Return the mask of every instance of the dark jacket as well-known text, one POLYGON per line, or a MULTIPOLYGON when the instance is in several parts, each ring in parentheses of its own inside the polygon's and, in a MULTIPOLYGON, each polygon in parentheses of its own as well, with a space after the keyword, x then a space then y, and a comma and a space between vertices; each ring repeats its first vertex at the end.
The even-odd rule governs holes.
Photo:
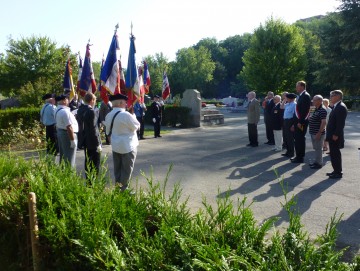
POLYGON ((271 118, 271 125, 274 131, 275 130, 281 130, 283 125, 283 114, 284 110, 282 109, 280 109, 280 103, 279 103, 273 107, 270 118, 271 118))
POLYGON ((309 112, 310 112, 311 98, 308 92, 305 91, 302 95, 298 98, 295 110, 296 119, 295 120, 295 124, 300 123, 300 124, 304 124, 308 122, 309 112))
POLYGON ((83 115, 83 131, 84 147, 87 149, 92 150, 96 150, 99 145, 101 145, 101 142, 100 135, 97 123, 98 121, 94 110, 89 106, 88 105, 83 115))
POLYGON ((264 116, 265 122, 266 120, 271 121, 271 117, 273 109, 275 105, 274 101, 273 100, 272 98, 271 100, 266 102, 265 105, 264 112, 264 116))
POLYGON ((77 109, 76 120, 77 120, 79 129, 78 134, 78 148, 83 148, 84 143, 83 136, 83 115, 86 110, 87 110, 88 106, 89 105, 81 104, 78 110, 77 109))
POLYGON ((152 114, 152 118, 154 118, 158 120, 161 120, 162 116, 162 107, 160 103, 154 101, 151 106, 152 114))
POLYGON ((326 140, 330 142, 331 140, 332 142, 332 136, 334 135, 340 137, 338 138, 339 144, 339 148, 343 148, 344 146, 344 132, 345 122, 347 115, 347 108, 345 104, 341 101, 341 102, 337 104, 335 108, 331 111, 328 122, 326 128, 326 140))

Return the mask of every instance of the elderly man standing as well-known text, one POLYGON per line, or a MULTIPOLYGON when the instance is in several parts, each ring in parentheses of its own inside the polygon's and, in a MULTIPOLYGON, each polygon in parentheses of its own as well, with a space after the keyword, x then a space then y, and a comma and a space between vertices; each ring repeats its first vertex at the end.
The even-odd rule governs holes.
POLYGON ((323 97, 320 95, 315 95, 313 98, 313 104, 315 107, 315 111, 311 116, 309 120, 309 132, 311 137, 313 148, 315 151, 315 156, 314 163, 310 163, 310 168, 314 169, 318 169, 322 168, 323 163, 323 159, 322 152, 324 142, 327 112, 323 106, 323 97))
POLYGON ((292 93, 287 93, 286 95, 287 103, 283 105, 284 109, 284 114, 283 119, 284 117, 283 132, 283 139, 285 143, 286 148, 286 152, 281 155, 285 156, 290 158, 294 156, 294 130, 293 126, 295 121, 295 109, 296 105, 295 98, 296 100, 296 95, 292 93))
POLYGON ((106 133, 110 136, 112 149, 115 180, 115 184, 120 187, 120 191, 125 191, 128 187, 130 178, 132 174, 137 153, 137 147, 139 143, 136 131, 140 128, 140 124, 136 118, 136 116, 126 111, 127 100, 127 96, 120 94, 109 96, 113 106, 113 110, 107 114, 105 119, 106 133))
POLYGON ((296 118, 295 119, 294 130, 295 146, 296 156, 290 159, 292 163, 303 163, 305 154, 306 144, 306 136, 308 125, 309 111, 310 113, 311 98, 309 94, 306 90, 306 84, 303 80, 296 83, 296 90, 299 95, 296 106, 295 110, 295 114, 296 118))
POLYGON ((56 136, 56 125, 55 115, 56 109, 54 95, 52 94, 45 94, 42 99, 46 101, 40 112, 40 121, 46 128, 46 139, 47 153, 56 155, 58 152, 58 148, 56 136))
POLYGON ((273 130, 273 134, 275 143, 275 147, 272 149, 275 151, 282 151, 282 143, 283 139, 282 135, 283 119, 284 111, 281 107, 281 95, 277 95, 273 98, 275 106, 273 108, 270 116, 271 120, 271 126, 273 130))
POLYGON ((248 134, 250 143, 246 145, 252 147, 258 147, 258 134, 257 125, 260 119, 260 106, 259 102, 256 98, 256 94, 253 90, 247 94, 248 102, 247 112, 248 124, 248 134))
POLYGON ((329 142, 331 163, 333 168, 333 173, 326 173, 329 178, 335 179, 342 178, 342 159, 340 149, 344 148, 344 131, 345 123, 347 115, 347 109, 346 105, 342 102, 343 94, 341 90, 335 90, 330 92, 330 100, 333 105, 333 108, 330 114, 328 123, 326 129, 326 140, 329 142))
POLYGON ((78 124, 74 115, 70 112, 68 96, 64 95, 56 96, 56 100, 58 104, 58 107, 55 115, 57 131, 57 135, 59 147, 60 155, 60 163, 63 161, 68 162, 73 167, 75 167, 76 152, 77 146, 77 134, 79 129, 78 124))

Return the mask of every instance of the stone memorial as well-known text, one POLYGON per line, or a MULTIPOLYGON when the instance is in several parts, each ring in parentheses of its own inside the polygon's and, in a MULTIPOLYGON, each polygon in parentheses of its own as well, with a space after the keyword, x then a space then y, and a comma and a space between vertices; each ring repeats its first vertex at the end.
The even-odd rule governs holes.
POLYGON ((183 97, 181 101, 181 106, 187 107, 191 109, 190 114, 190 125, 196 127, 200 127, 200 121, 201 103, 201 99, 200 92, 195 89, 188 89, 183 93, 183 97))

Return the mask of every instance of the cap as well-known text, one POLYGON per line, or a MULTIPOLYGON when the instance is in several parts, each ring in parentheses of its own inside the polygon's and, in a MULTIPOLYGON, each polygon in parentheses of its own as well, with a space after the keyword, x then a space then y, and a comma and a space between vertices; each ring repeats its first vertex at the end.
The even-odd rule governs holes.
POLYGON ((120 94, 116 94, 114 95, 110 95, 109 98, 110 101, 119 100, 126 100, 127 102, 128 98, 126 95, 120 94))
POLYGON ((42 100, 51 99, 49 98, 54 98, 54 94, 49 93, 44 95, 43 94, 42 100))
POLYGON ((298 96, 296 94, 292 93, 288 93, 287 95, 286 93, 286 98, 293 99, 294 99, 298 96))
POLYGON ((67 96, 69 95, 62 94, 59 96, 55 97, 56 102, 63 100, 69 97, 67 96))

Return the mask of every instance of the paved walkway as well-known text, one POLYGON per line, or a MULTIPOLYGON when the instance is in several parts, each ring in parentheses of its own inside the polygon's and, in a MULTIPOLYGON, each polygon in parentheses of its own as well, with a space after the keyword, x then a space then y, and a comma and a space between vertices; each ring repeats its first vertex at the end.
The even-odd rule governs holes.
MULTIPOLYGON (((208 202, 215 205, 217 199, 225 196, 227 191, 235 203, 240 199, 246 197, 249 204, 254 201, 251 208, 259 223, 268 218, 275 216, 280 217, 277 225, 280 229, 287 225, 288 219, 286 213, 282 210, 281 203, 285 201, 279 179, 283 180, 289 194, 296 197, 298 203, 297 207, 307 231, 313 236, 324 233, 326 225, 334 213, 343 214, 343 219, 338 227, 340 234, 339 239, 339 247, 350 246, 350 253, 360 253, 360 165, 358 149, 360 145, 360 113, 349 113, 347 120, 345 149, 343 149, 343 178, 339 180, 328 179, 325 174, 332 171, 329 157, 325 156, 325 166, 319 170, 310 169, 307 164, 292 164, 278 152, 271 151, 272 146, 264 145, 265 139, 265 129, 262 119, 259 128, 259 138, 260 146, 256 148, 245 147, 248 141, 246 117, 245 113, 231 113, 225 112, 225 125, 217 126, 175 130, 160 139, 150 138, 140 142, 133 178, 137 178, 139 186, 146 186, 146 179, 140 175, 140 171, 150 176, 152 167, 154 179, 163 182, 170 164, 174 165, 169 179, 167 188, 170 193, 174 184, 180 182, 184 197, 189 197, 189 206, 193 211, 202 207, 202 197, 206 197, 208 202)), ((109 168, 112 174, 112 167, 111 146, 104 146, 103 153, 108 155, 108 162, 109 168)), ((79 170, 83 170, 83 152, 78 152, 77 164, 79 170)), ((310 141, 307 137, 307 148, 305 160, 311 159, 312 151, 310 141)))

